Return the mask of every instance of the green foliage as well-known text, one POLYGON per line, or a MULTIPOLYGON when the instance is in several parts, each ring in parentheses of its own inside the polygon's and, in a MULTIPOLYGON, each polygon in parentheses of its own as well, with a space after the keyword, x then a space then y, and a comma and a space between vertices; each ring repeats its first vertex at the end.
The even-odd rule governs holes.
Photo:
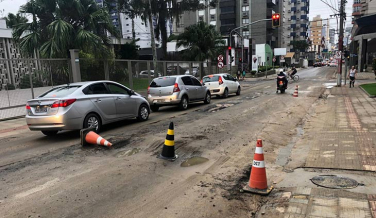
POLYGON ((18 13, 17 14, 9 13, 5 18, 7 27, 12 28, 19 24, 26 23, 28 22, 28 19, 27 18, 22 16, 18 13))
POLYGON ((137 46, 135 41, 130 42, 132 43, 127 43, 123 45, 115 45, 115 48, 116 58, 123 59, 131 59, 136 60, 140 57, 139 56, 138 52, 139 46, 137 46))
POLYGON ((10 90, 15 90, 15 86, 12 84, 8 83, 7 86, 7 88, 5 89, 10 90))
POLYGON ((168 39, 168 43, 169 42, 176 40, 177 40, 177 35, 171 34, 168 39))
POLYGON ((298 51, 302 51, 302 52, 307 50, 308 49, 310 45, 309 44, 306 40, 294 40, 289 43, 293 46, 294 49, 298 51))
POLYGON ((376 58, 374 58, 372 62, 372 69, 375 70, 376 70, 376 58))
POLYGON ((20 7, 20 13, 26 13, 31 15, 32 19, 31 23, 22 23, 14 26, 13 37, 19 45, 23 53, 30 56, 34 56, 34 52, 39 51, 42 57, 51 58, 68 57, 69 49, 79 49, 85 52, 95 54, 96 57, 107 57, 111 56, 110 39, 107 32, 114 36, 119 36, 118 32, 113 25, 107 7, 101 8, 93 1, 89 0, 28 0, 26 4, 20 7))
MULTIPOLYGON (((31 88, 30 83, 30 81, 29 74, 27 74, 23 76, 20 81, 20 88, 23 89, 31 88)), ((33 88, 43 87, 43 82, 38 79, 34 77, 32 78, 33 88)))
POLYGON ((186 28, 184 32, 177 37, 177 47, 185 47, 186 49, 182 52, 183 56, 189 60, 202 61, 215 59, 222 51, 223 53, 224 40, 222 40, 221 34, 215 30, 215 27, 207 24, 204 22, 200 22, 190 26, 186 28))

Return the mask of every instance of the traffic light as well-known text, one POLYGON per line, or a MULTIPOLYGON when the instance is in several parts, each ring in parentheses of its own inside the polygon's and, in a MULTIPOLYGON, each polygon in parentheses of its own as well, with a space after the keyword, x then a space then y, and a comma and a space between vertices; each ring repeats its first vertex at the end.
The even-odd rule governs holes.
POLYGON ((228 50, 231 51, 232 50, 231 46, 228 46, 228 50))
POLYGON ((274 14, 272 16, 272 27, 279 27, 280 25, 280 14, 278 13, 274 14))
POLYGON ((239 63, 242 63, 242 58, 239 58, 239 63))

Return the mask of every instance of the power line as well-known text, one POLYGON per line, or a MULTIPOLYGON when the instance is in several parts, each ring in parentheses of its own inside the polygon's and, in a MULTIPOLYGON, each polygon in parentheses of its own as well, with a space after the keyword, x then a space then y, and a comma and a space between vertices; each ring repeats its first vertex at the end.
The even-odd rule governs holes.
POLYGON ((337 9, 330 5, 326 2, 323 0, 319 0, 328 6, 332 9, 338 12, 339 12, 337 9))

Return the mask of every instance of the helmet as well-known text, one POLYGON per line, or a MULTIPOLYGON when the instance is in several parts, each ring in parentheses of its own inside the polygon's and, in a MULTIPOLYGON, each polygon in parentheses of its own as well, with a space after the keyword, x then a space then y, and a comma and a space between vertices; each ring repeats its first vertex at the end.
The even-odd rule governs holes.
POLYGON ((283 73, 285 71, 282 69, 281 68, 280 73, 283 73))

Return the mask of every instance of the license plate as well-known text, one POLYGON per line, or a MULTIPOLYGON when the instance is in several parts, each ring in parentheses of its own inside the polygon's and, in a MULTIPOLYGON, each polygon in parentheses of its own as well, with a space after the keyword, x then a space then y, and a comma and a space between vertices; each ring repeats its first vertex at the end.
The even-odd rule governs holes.
POLYGON ((35 110, 36 113, 46 113, 47 111, 47 107, 45 106, 39 107, 41 106, 37 106, 35 110))

